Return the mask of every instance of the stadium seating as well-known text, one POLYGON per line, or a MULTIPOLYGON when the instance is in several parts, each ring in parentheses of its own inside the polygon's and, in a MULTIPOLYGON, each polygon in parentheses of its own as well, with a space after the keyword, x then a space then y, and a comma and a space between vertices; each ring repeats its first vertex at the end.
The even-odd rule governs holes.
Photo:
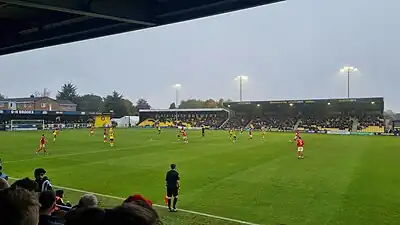
POLYGON ((379 117, 365 116, 360 118, 359 117, 358 122, 357 131, 361 132, 365 132, 382 133, 385 131, 384 127, 384 119, 379 117))
POLYGON ((327 130, 333 131, 336 130, 348 130, 351 128, 352 124, 352 120, 348 117, 337 116, 323 117, 309 116, 311 117, 304 117, 300 119, 300 122, 298 128, 300 130, 310 129, 327 130))
POLYGON ((255 129, 261 129, 262 127, 274 129, 283 130, 293 129, 297 121, 297 118, 287 117, 283 117, 279 118, 275 117, 267 117, 259 118, 261 117, 257 117, 253 119, 251 123, 255 129))
POLYGON ((229 120, 224 124, 222 128, 227 129, 229 128, 238 129, 247 127, 250 123, 251 119, 247 117, 236 116, 234 117, 229 118, 229 120))
POLYGON ((181 126, 190 127, 197 127, 204 126, 212 128, 219 128, 226 119, 227 118, 204 118, 200 117, 198 118, 190 118, 175 120, 171 119, 159 118, 158 120, 151 118, 146 119, 138 124, 139 127, 153 127, 157 124, 158 124, 162 127, 173 127, 177 125, 181 126))

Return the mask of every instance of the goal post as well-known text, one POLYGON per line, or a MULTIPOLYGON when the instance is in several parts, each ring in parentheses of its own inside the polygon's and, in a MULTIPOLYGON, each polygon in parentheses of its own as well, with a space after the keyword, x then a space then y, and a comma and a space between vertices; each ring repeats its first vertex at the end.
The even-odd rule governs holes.
POLYGON ((9 130, 12 131, 20 131, 37 130, 41 130, 45 129, 44 120, 11 120, 9 130))

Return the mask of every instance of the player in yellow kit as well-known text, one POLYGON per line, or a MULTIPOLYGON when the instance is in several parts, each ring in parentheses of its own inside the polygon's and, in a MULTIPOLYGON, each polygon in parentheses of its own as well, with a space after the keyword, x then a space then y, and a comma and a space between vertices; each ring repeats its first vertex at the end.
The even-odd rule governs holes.
POLYGON ((114 147, 114 133, 112 130, 109 134, 109 139, 111 148, 112 147, 114 147))
POLYGON ((233 130, 231 129, 229 129, 229 139, 232 139, 233 134, 233 130))
POLYGON ((53 142, 55 142, 57 137, 58 130, 56 129, 54 129, 53 134, 53 142))
POLYGON ((265 139, 265 135, 266 131, 265 127, 261 127, 262 137, 262 139, 265 139))

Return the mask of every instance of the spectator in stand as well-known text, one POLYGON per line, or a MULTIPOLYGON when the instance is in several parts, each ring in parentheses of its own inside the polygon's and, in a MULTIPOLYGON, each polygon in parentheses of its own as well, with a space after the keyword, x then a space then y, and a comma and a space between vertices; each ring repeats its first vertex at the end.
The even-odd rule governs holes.
POLYGON ((38 202, 36 194, 22 188, 12 188, 12 187, 0 191, 0 224, 9 225, 38 225, 39 221, 39 213, 40 203, 38 202))
POLYGON ((124 203, 122 205, 112 209, 106 210, 105 217, 103 221, 102 225, 155 225, 162 224, 157 213, 155 210, 149 207, 144 207, 134 202, 124 203))
POLYGON ((64 225, 101 225, 104 219, 105 211, 102 209, 98 208, 94 207, 96 208, 82 208, 75 210, 74 210, 66 215, 64 225))
POLYGON ((7 182, 8 180, 8 176, 1 170, 3 170, 2 161, 0 158, 0 178, 2 178, 6 180, 7 182))
POLYGON ((151 209, 153 202, 149 200, 140 195, 136 194, 131 196, 130 196, 123 202, 125 203, 129 203, 134 202, 145 207, 150 207, 151 209))
POLYGON ((57 218, 51 216, 55 209, 56 205, 56 196, 55 192, 51 190, 47 190, 40 193, 39 198, 39 202, 41 205, 39 213, 40 215, 39 220, 39 224, 37 225, 59 225, 58 220, 57 218))
POLYGON ((73 207, 76 208, 90 208, 97 207, 98 203, 97 197, 95 195, 91 194, 84 194, 80 199, 77 206, 73 207))
POLYGON ((34 171, 34 175, 36 183, 37 181, 38 187, 39 187, 37 191, 39 192, 48 190, 52 190, 52 186, 50 182, 50 181, 46 175, 46 170, 42 168, 36 168, 34 171))
POLYGON ((2 178, 0 178, 0 190, 2 190, 10 187, 7 181, 8 180, 6 180, 2 178))
POLYGON ((27 177, 22 179, 21 179, 14 182, 11 186, 11 187, 16 188, 22 188, 32 192, 34 192, 38 190, 38 185, 35 181, 30 179, 27 177))
POLYGON ((55 191, 56 197, 56 204, 60 206, 64 206, 71 207, 73 206, 68 202, 64 202, 63 197, 64 199, 64 190, 57 190, 55 191))

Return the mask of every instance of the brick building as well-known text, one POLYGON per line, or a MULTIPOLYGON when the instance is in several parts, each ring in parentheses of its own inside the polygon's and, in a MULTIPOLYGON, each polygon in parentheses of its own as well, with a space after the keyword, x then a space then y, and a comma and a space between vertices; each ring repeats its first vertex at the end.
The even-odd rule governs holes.
POLYGON ((43 111, 76 111, 76 104, 70 101, 66 100, 57 100, 47 97, 27 97, 25 98, 9 98, 4 100, 0 100, 0 110, 22 110, 43 111))

